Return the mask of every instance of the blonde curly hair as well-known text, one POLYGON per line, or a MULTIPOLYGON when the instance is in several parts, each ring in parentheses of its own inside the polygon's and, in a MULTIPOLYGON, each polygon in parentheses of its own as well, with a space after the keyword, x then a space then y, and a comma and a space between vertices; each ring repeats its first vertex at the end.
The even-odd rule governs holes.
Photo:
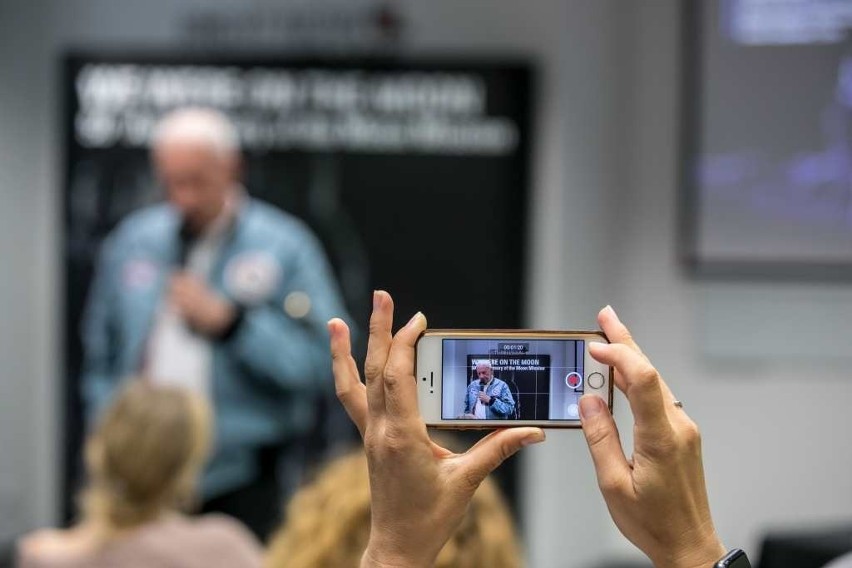
MULTIPOLYGON (((370 492, 367 460, 363 450, 359 449, 333 461, 322 470, 313 482, 300 490, 292 499, 286 509, 286 522, 271 540, 265 564, 266 568, 284 568, 357 567, 368 542, 370 527, 370 492)), ((490 478, 485 480, 474 495, 467 513, 454 535, 441 551, 435 563, 435 568, 476 568, 482 566, 497 568, 515 568, 522 565, 521 554, 514 525, 505 501, 494 482, 490 478)))

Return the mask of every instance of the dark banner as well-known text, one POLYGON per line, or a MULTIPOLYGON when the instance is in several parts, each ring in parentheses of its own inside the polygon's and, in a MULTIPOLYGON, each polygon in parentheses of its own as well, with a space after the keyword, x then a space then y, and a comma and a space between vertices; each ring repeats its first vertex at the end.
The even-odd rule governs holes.
POLYGON ((525 260, 531 70, 525 63, 487 61, 206 59, 156 56, 108 56, 76 54, 66 58, 64 68, 65 173, 64 200, 67 396, 66 435, 69 440, 66 471, 75 470, 82 428, 78 381, 82 357, 79 329, 94 264, 102 239, 128 213, 164 198, 151 170, 147 148, 153 126, 164 113, 184 105, 216 107, 229 115, 239 131, 245 159, 244 183, 249 193, 302 218, 319 237, 333 265, 354 321, 364 325, 368 318, 372 289, 387 289, 394 296, 400 323, 420 309, 428 316, 431 327, 513 328, 521 323, 522 286, 525 260))

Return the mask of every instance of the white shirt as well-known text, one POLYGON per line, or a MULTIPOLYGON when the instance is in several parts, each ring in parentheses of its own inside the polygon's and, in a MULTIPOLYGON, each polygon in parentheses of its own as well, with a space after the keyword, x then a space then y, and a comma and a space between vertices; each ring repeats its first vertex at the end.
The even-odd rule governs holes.
MULTIPOLYGON (((474 408, 474 416, 478 419, 486 419, 486 405, 482 401, 477 398, 474 408)), ((485 388, 491 383, 489 379, 489 383, 483 386, 481 392, 484 392, 485 388)))
MULTIPOLYGON (((156 384, 175 385, 209 396, 212 371, 212 346, 209 339, 191 330, 165 295, 160 305, 148 344, 146 376, 156 384)), ((219 215, 202 235, 193 242, 187 253, 185 270, 203 281, 208 281, 219 252, 225 240, 237 207, 237 199, 228 199, 219 215)))

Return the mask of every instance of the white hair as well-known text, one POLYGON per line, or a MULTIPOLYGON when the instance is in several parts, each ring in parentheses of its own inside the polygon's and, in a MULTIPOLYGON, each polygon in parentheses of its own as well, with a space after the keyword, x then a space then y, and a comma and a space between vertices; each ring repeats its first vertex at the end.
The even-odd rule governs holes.
POLYGON ((483 359, 485 360, 478 360, 475 365, 475 369, 481 366, 486 367, 493 370, 493 367, 491 361, 487 359, 483 359))
POLYGON ((199 107, 185 107, 170 112, 163 117, 154 128, 151 140, 152 149, 167 143, 193 143, 205 145, 223 155, 229 155, 239 151, 239 138, 235 127, 225 114, 211 108, 199 107))

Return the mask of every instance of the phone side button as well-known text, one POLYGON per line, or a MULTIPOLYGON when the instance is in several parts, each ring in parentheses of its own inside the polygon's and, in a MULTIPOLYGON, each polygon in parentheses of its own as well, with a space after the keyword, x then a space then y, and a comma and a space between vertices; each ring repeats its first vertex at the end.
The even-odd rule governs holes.
POLYGON ((595 389, 601 389, 604 383, 604 378, 602 374, 598 372, 594 372, 589 374, 587 378, 587 383, 589 387, 595 389))

